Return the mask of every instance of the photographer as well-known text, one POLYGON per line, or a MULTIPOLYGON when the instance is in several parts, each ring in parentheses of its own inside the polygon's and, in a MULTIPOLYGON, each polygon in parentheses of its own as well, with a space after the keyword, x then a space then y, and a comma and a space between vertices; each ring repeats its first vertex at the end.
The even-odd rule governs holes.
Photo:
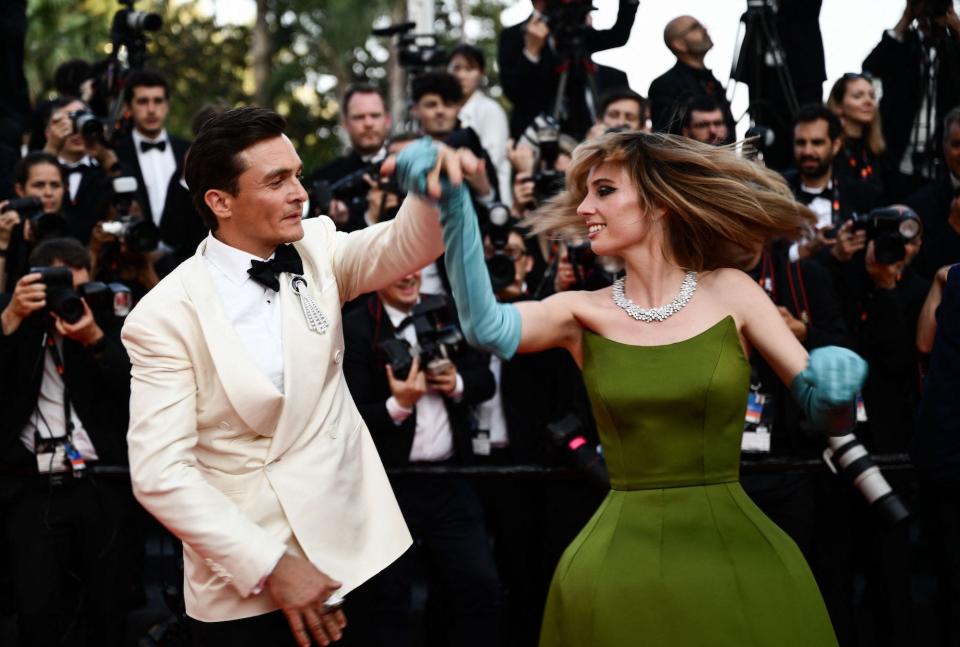
POLYGON ((580 75, 592 73, 584 69, 586 63, 595 68, 594 79, 597 92, 628 86, 626 75, 619 70, 572 59, 579 55, 588 56, 600 51, 623 46, 627 43, 637 12, 639 0, 619 0, 616 22, 609 30, 597 30, 590 27, 587 13, 591 8, 590 4, 581 0, 566 3, 559 0, 534 0, 532 15, 523 22, 502 31, 498 48, 498 62, 502 77, 503 90, 513 107, 510 122, 511 136, 517 139, 538 114, 553 111, 560 77, 559 66, 568 61, 570 73, 564 99, 567 105, 566 113, 559 117, 564 131, 581 140, 593 121, 587 104, 588 82, 580 75))
POLYGON ((705 56, 714 45, 706 28, 696 19, 690 16, 681 16, 670 21, 664 29, 664 41, 667 47, 677 58, 675 66, 651 82, 648 95, 651 102, 651 112, 654 132, 679 133, 685 107, 690 99, 705 96, 713 98, 722 109, 728 133, 735 133, 735 124, 722 85, 704 65, 705 56))
POLYGON ((91 476, 94 464, 125 465, 130 363, 119 339, 119 322, 76 296, 74 290, 89 281, 89 256, 81 244, 71 239, 50 239, 37 246, 30 258, 31 265, 43 268, 20 279, 11 297, 3 299, 0 360, 5 368, 0 375, 0 386, 8 406, 0 422, 0 468, 5 527, 21 645, 83 644, 120 645, 123 638, 126 573, 120 557, 124 530, 121 517, 129 498, 129 486, 91 476))
POLYGON ((29 270, 28 257, 33 247, 43 239, 68 235, 66 223, 62 215, 62 208, 66 184, 65 172, 55 157, 43 152, 33 152, 28 154, 17 163, 14 169, 15 191, 18 200, 0 202, 0 292, 11 292, 16 281, 29 270))
MULTIPOLYGON (((341 102, 341 125, 350 140, 350 151, 315 171, 312 177, 312 184, 322 181, 332 183, 367 167, 374 161, 384 158, 387 139, 391 126, 391 118, 382 94, 374 85, 362 83, 349 85, 341 102)), ((330 202, 327 215, 335 222, 340 230, 351 231, 368 226, 365 220, 368 204, 366 199, 351 200, 349 204, 335 197, 330 202)))
POLYGON ((902 16, 894 28, 885 32, 880 42, 863 62, 863 70, 882 81, 883 87, 880 109, 889 165, 895 172, 887 189, 891 199, 901 200, 924 183, 936 178, 940 161, 940 144, 944 134, 940 128, 944 114, 960 103, 960 21, 950 0, 907 0, 902 16))
POLYGON ((916 259, 915 268, 920 275, 930 279, 942 266, 960 261, 960 105, 950 111, 944 118, 943 154, 945 161, 946 173, 907 198, 906 203, 918 213, 923 223, 926 234, 926 241, 916 259))
POLYGON ((119 168, 117 156, 104 142, 102 125, 94 119, 87 105, 79 100, 55 100, 45 133, 47 141, 44 150, 57 158, 66 171, 68 192, 66 196, 64 213, 71 234, 85 244, 95 223, 105 218, 108 207, 108 175, 115 175, 119 168), (85 127, 89 128, 89 135, 80 131, 85 127))
MULTIPOLYGON (((472 455, 468 408, 492 396, 495 382, 483 355, 464 346, 462 352, 454 354, 438 334, 456 318, 446 305, 423 313, 414 308, 426 306, 429 297, 420 293, 421 272, 415 272, 372 295, 363 308, 355 308, 344 320, 345 346, 344 375, 386 468, 419 465, 456 465, 470 462, 472 455), (399 375, 400 361, 406 361, 408 373, 399 375), (439 354, 424 358, 426 349, 435 349, 439 354)), ((442 600, 449 619, 444 645, 494 645, 498 637, 500 594, 496 569, 487 539, 480 502, 470 483, 461 477, 417 475, 390 479, 400 507, 417 544, 426 551, 440 579, 432 589, 431 601, 442 600)), ((383 645, 401 645, 410 640, 409 611, 412 553, 408 553, 366 586, 362 604, 376 605, 383 645), (397 626, 387 626, 392 618, 397 626)))
POLYGON ((724 145, 732 142, 732 136, 720 106, 714 98, 705 96, 692 98, 685 107, 681 130, 682 135, 703 143, 714 145, 724 145))
MULTIPOLYGON (((124 109, 129 114, 133 128, 117 141, 117 152, 123 174, 135 177, 138 184, 137 200, 141 207, 144 218, 152 221, 159 229, 167 200, 168 189, 171 179, 182 175, 184 157, 190 142, 167 133, 165 126, 170 107, 169 83, 161 74, 147 70, 136 70, 129 75, 124 86, 124 109)), ((165 240, 172 247, 177 247, 180 241, 165 240)))
POLYGON ((608 92, 601 98, 598 108, 598 120, 586 135, 586 139, 598 137, 613 128, 622 128, 650 132, 650 109, 649 102, 640 95, 627 88, 620 88, 608 92))

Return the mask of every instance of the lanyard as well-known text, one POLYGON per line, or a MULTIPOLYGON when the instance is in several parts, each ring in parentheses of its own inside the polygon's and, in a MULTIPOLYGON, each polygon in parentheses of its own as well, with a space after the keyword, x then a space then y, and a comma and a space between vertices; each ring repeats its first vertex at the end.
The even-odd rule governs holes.
POLYGON ((48 331, 45 335, 45 344, 50 353, 57 372, 60 377, 64 387, 63 392, 64 416, 67 438, 72 436, 73 427, 70 404, 69 391, 65 376, 65 366, 58 348, 55 341, 52 333, 48 331))
MULTIPOLYGON (((809 303, 802 274, 798 262, 793 262, 786 265, 788 284, 795 309, 802 321, 809 326, 811 320, 809 303), (796 270, 796 278, 795 280, 791 268, 796 270)), ((774 303, 779 305, 780 303, 777 298, 775 267, 773 257, 765 250, 761 259, 761 274, 758 282, 774 303)))

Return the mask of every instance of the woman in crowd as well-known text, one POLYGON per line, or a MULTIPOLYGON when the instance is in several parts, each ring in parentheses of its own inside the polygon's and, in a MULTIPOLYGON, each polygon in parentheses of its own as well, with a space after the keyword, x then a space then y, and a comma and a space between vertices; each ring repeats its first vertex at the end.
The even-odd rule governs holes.
POLYGON ((877 203, 886 202, 882 157, 886 149, 886 144, 883 136, 875 89, 869 77, 856 73, 847 73, 837 80, 830 91, 827 107, 840 117, 844 131, 844 147, 835 160, 834 173, 839 178, 847 177, 867 183, 876 194, 877 203))
MULTIPOLYGON (((8 210, 0 214, 0 291, 10 292, 17 280, 27 272, 27 259, 32 248, 43 238, 65 235, 66 225, 62 215, 62 210, 66 187, 66 179, 63 169, 53 155, 43 152, 31 152, 17 163, 14 170, 15 192, 18 198, 34 197, 41 201, 42 209, 34 214, 20 213, 15 210, 8 210)), ((0 204, 0 212, 10 202, 5 201, 0 204)))
POLYGON ((464 94, 464 102, 458 114, 462 126, 471 128, 475 131, 495 168, 501 199, 509 205, 512 197, 510 171, 510 163, 507 157, 507 140, 509 136, 508 120, 503 108, 480 89, 485 79, 485 58, 482 51, 470 45, 462 44, 454 49, 449 59, 448 70, 460 83, 464 94))
MULTIPOLYGON (((466 339, 501 356, 565 347, 582 368, 604 448, 612 488, 601 507, 566 552, 557 567, 545 611, 540 644, 603 647, 634 645, 837 645, 830 621, 811 573, 795 544, 751 503, 738 482, 740 446, 750 375, 747 353, 756 349, 789 387, 809 418, 828 433, 845 434, 855 422, 854 399, 866 371, 856 354, 834 347, 818 348, 809 357, 760 286, 734 267, 757 245, 774 237, 799 238, 814 219, 776 174, 726 149, 667 135, 624 132, 580 144, 567 175, 567 189, 533 217, 533 229, 588 236, 595 254, 623 257, 627 275, 608 289, 562 292, 540 302, 497 304, 493 298, 474 215, 465 188, 447 184, 440 196, 447 269, 466 339)), ((425 141, 401 154, 401 177, 416 177, 417 164, 434 165, 436 155, 425 141)))

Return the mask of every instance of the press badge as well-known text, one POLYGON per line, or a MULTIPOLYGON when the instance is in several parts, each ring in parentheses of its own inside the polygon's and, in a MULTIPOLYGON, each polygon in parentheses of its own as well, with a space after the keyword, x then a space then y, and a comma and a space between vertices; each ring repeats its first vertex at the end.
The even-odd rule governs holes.
POLYGON ((858 393, 856 400, 856 421, 859 423, 864 423, 868 420, 864 401, 862 395, 858 393))
POLYGON ((70 469, 69 465, 66 441, 66 437, 52 438, 45 438, 35 433, 35 452, 39 474, 49 474, 66 472, 70 469))
POLYGON ((745 419, 748 424, 760 424, 766 397, 765 395, 751 389, 748 394, 748 399, 745 419))
POLYGON ((491 443, 489 433, 486 431, 479 431, 472 439, 472 447, 474 455, 485 456, 489 456, 491 453, 491 443))
POLYGON ((746 453, 769 453, 771 445, 769 429, 763 425, 758 425, 754 431, 745 430, 742 436, 741 450, 746 453))

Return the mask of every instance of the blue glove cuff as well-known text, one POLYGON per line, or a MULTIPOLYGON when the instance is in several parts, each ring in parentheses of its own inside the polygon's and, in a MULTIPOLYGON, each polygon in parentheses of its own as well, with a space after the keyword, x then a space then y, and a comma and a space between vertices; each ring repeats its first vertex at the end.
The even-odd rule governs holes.
POLYGON ((811 352, 807 368, 796 376, 790 386, 792 394, 807 416, 816 427, 833 436, 847 433, 856 423, 856 412, 855 401, 867 374, 867 363, 855 353, 845 348, 830 346, 816 349, 811 352))

